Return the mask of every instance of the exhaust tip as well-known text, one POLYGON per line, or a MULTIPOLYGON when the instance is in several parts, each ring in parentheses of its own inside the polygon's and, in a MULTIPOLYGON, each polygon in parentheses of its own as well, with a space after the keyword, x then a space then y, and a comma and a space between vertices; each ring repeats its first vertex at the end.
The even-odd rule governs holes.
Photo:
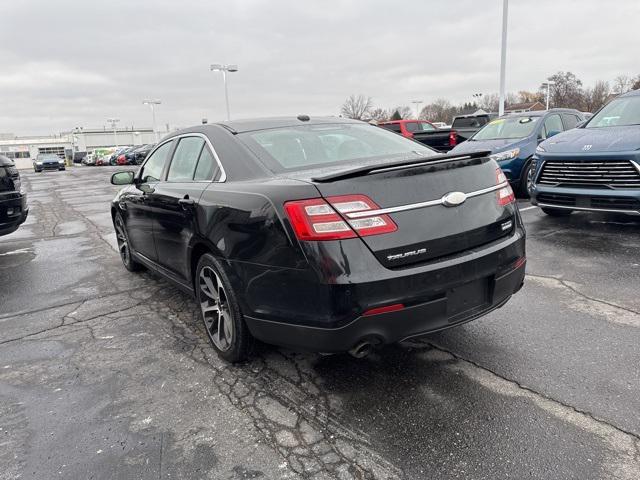
POLYGON ((367 341, 361 341, 354 346, 350 351, 349 349, 349 354, 355 358, 363 358, 369 355, 373 349, 373 345, 367 341))

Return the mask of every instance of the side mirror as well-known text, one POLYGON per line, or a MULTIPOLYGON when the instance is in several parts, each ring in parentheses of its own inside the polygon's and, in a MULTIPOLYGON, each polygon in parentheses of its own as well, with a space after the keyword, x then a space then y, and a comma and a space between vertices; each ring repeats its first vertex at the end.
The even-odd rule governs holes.
POLYGON ((134 183, 135 174, 131 171, 124 171, 122 172, 117 172, 112 175, 111 180, 111 184, 120 186, 125 185, 129 185, 134 183))
POLYGON ((559 131, 553 130, 552 130, 547 133, 547 138, 550 138, 562 132, 559 131))

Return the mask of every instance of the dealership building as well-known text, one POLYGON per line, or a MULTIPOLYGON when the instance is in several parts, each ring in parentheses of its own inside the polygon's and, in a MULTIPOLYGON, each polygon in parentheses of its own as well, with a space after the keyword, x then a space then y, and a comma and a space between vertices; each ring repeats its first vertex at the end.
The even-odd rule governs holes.
POLYGON ((12 134, 0 134, 0 154, 14 160, 18 168, 31 168, 33 161, 38 154, 55 154, 63 158, 79 161, 89 153, 98 148, 107 148, 117 146, 131 146, 156 143, 156 133, 159 139, 167 132, 158 133, 149 128, 142 128, 126 127, 113 130, 106 128, 92 129, 78 128, 68 132, 63 132, 58 135, 44 136, 29 136, 19 137, 12 134))

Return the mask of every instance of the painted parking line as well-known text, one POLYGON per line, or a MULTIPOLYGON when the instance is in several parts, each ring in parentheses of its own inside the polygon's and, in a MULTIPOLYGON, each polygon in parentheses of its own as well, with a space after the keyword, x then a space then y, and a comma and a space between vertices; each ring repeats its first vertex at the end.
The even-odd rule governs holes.
POLYGON ((528 206, 530 207, 523 208, 519 208, 520 213, 521 212, 537 208, 537 206, 528 206))

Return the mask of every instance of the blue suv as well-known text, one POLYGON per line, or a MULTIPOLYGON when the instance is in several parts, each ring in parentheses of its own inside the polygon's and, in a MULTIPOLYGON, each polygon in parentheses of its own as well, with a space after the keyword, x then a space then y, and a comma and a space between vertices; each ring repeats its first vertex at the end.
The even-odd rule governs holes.
POLYGON ((534 111, 509 114, 496 119, 484 126, 465 142, 455 147, 450 153, 467 153, 481 151, 490 151, 492 158, 496 160, 502 169, 516 192, 520 195, 525 197, 529 195, 531 187, 532 159, 539 144, 545 140, 562 132, 576 127, 584 118, 581 112, 571 109, 552 109, 547 111, 534 111))
POLYGON ((532 203, 539 206, 547 214, 556 216, 567 215, 574 211, 616 212, 640 215, 640 89, 619 96, 603 107, 583 125, 578 128, 555 137, 540 144, 534 157, 535 171, 533 178, 532 203))

